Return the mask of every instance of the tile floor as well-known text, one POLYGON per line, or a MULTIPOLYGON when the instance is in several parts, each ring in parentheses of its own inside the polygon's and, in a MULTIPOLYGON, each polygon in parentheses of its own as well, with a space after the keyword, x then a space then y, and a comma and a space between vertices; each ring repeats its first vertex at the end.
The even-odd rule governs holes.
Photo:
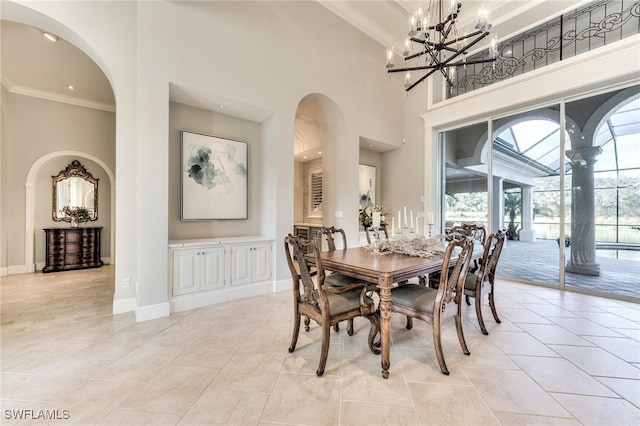
POLYGON ((430 326, 416 320, 414 330, 406 331, 403 317, 393 317, 390 379, 381 379, 379 359, 366 349, 367 320, 356 320, 356 335, 348 337, 344 328, 333 334, 325 376, 316 378, 320 336, 317 325, 308 334, 302 330, 296 351, 289 355, 292 305, 290 292, 244 299, 174 315, 170 317, 136 324, 133 314, 111 315, 113 266, 87 271, 17 275, 0 278, 2 318, 1 374, 2 424, 91 424, 176 425, 209 424, 242 425, 491 425, 640 425, 640 306, 636 304, 498 280, 497 305, 503 324, 494 323, 487 306, 484 313, 490 336, 480 334, 473 309, 465 308, 465 331, 472 356, 461 354, 452 321, 443 329, 445 357, 452 375, 441 375, 433 349, 430 326), (15 420, 18 414, 33 416, 58 416, 66 420, 15 420))

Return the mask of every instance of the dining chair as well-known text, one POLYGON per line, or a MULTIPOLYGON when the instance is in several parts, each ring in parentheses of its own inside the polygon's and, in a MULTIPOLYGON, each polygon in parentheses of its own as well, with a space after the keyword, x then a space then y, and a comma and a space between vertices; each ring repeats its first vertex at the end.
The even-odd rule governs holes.
MULTIPOLYGON (((447 234, 447 239, 455 239, 465 237, 473 238, 475 244, 480 244, 484 247, 487 237, 487 231, 484 226, 473 224, 462 224, 453 226, 447 234)), ((440 271, 429 275, 429 286, 435 288, 437 287, 440 281, 440 271)), ((470 272, 475 272, 479 267, 477 261, 473 259, 473 266, 470 266, 470 272)))
MULTIPOLYGON (((443 374, 449 374, 443 354, 441 340, 441 322, 454 315, 458 338, 464 355, 470 355, 463 333, 461 311, 462 291, 467 274, 473 250, 473 240, 466 237, 462 239, 455 239, 449 242, 445 251, 441 270, 449 272, 441 275, 440 282, 437 289, 415 284, 410 284, 393 289, 391 295, 391 311, 403 314, 413 318, 420 319, 432 325, 434 345, 439 365, 443 374)), ((407 329, 412 328, 407 324, 407 329)))
MULTIPOLYGON (((365 316, 371 323, 368 339, 369 348, 375 354, 379 354, 380 350, 374 345, 374 339, 379 330, 379 318, 374 302, 367 294, 367 288, 365 284, 356 282, 340 287, 329 286, 325 284, 325 272, 316 240, 308 240, 289 234, 284 240, 286 257, 293 281, 294 311, 294 322, 292 340, 288 350, 291 354, 296 348, 302 316, 314 320, 322 329, 322 340, 320 360, 316 375, 321 376, 324 372, 330 345, 330 331, 332 326, 342 321, 352 319, 359 316, 365 316)), ((310 329, 305 323, 305 332, 310 329)))
MULTIPOLYGON (((336 239, 338 239, 338 243, 342 250, 347 250, 347 239, 344 229, 332 227, 322 227, 317 233, 317 238, 318 246, 321 247, 323 239, 323 236, 327 246, 327 251, 333 251, 337 250, 336 239)), ((329 272, 325 271, 325 284, 335 287, 343 287, 354 282, 353 278, 341 273, 329 272)), ((352 336, 354 332, 353 323, 353 318, 348 321, 347 331, 348 335, 352 336)), ((365 283, 370 291, 376 291, 375 283, 365 283)), ((334 329, 337 333, 339 329, 339 324, 334 324, 334 329)))
MULTIPOLYGON (((390 239, 389 238, 388 232, 386 226, 381 226, 379 232, 378 237, 382 237, 386 240, 390 239), (382 235, 380 235, 380 230, 381 232, 382 235)), ((371 245, 371 236, 370 234, 374 233, 373 229, 370 227, 366 226, 365 229, 364 227, 365 231, 366 239, 368 244, 371 245)))
POLYGON ((495 272, 505 240, 505 233, 502 231, 498 231, 494 234, 490 234, 487 238, 484 248, 483 256, 477 273, 469 273, 466 278, 464 286, 464 292, 466 303, 471 304, 469 298, 475 298, 475 307, 479 325, 483 334, 487 335, 489 334, 484 324, 481 307, 482 298, 487 294, 490 307, 494 318, 497 323, 501 323, 496 311, 494 295, 494 284, 495 272))

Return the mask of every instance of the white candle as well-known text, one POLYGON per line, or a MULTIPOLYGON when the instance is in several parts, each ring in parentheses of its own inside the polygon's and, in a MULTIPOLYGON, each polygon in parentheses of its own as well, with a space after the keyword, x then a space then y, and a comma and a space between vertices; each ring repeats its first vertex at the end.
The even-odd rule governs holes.
POLYGON ((401 229, 402 227, 402 223, 401 210, 398 210, 398 218, 399 220, 398 229, 401 229))
POLYGON ((432 212, 427 212, 426 217, 426 223, 432 225, 430 224, 434 224, 434 213, 432 212))
POLYGON ((416 225, 415 232, 418 237, 420 235, 419 230, 419 222, 416 217, 416 225))
POLYGON ((396 218, 392 217, 392 226, 391 228, 392 236, 394 236, 395 228, 395 219, 396 218))
POLYGON ((379 228, 381 223, 381 216, 380 212, 373 212, 372 217, 372 226, 375 228, 379 228))
POLYGON ((406 227, 408 225, 407 214, 407 209, 405 204, 404 209, 404 223, 406 227))
POLYGON ((410 211, 411 229, 415 228, 414 227, 414 219, 413 212, 412 210, 410 211))

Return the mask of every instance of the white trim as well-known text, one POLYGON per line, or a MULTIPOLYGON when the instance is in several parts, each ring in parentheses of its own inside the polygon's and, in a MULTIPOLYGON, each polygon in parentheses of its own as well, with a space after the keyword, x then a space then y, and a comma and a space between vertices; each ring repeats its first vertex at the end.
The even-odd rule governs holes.
POLYGON ((23 274, 25 273, 32 272, 34 271, 29 271, 27 265, 12 265, 14 266, 9 266, 5 269, 7 269, 7 275, 23 274))
POLYGON ((263 282, 235 287, 222 290, 217 290, 206 292, 200 292, 173 298, 170 302, 171 308, 171 313, 186 311, 233 300, 272 293, 273 291, 273 283, 270 281, 263 282))
POLYGON ((92 101, 80 98, 61 95, 46 91, 39 90, 23 86, 14 86, 8 91, 11 93, 21 95, 28 96, 51 101, 69 104, 77 106, 112 112, 116 111, 115 105, 92 101))
MULTIPOLYGON (((170 304, 167 302, 163 302, 163 303, 141 307, 135 308, 135 314, 136 322, 139 322, 156 319, 170 316, 171 310, 170 304)), ((116 301, 114 299, 114 306, 116 305, 116 301)), ((119 299, 122 300, 130 300, 128 299, 119 299)))
POLYGON ((291 291, 293 284, 293 280, 290 278, 282 280, 276 281, 273 282, 273 292, 290 291, 291 291))
POLYGON ((132 297, 134 298, 120 299, 116 300, 116 299, 113 300, 112 311, 113 315, 121 314, 122 313, 131 312, 136 310, 136 297, 132 297))
POLYGON ((539 105, 559 104, 560 100, 573 96, 624 84, 638 82, 640 76, 637 65, 640 61, 640 51, 637 47, 640 42, 640 35, 635 35, 611 44, 506 80, 435 104, 421 116, 426 123, 440 131, 449 128, 454 128, 480 121, 484 121, 489 117, 500 117, 513 114, 518 111, 535 109, 539 105))
POLYGON ((8 269, 5 267, 0 267, 0 276, 7 276, 8 274, 8 269))

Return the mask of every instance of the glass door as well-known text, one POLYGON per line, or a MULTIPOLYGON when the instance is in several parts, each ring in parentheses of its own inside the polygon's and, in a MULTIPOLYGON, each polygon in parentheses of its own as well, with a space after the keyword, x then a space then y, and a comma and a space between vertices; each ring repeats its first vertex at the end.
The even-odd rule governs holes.
POLYGON ((444 187, 442 205, 443 228, 441 232, 447 233, 453 226, 465 224, 474 224, 488 226, 489 215, 487 177, 487 154, 486 150, 487 130, 487 122, 480 123, 448 131, 440 134, 444 159, 444 187))
POLYGON ((491 165, 492 171, 494 216, 498 218, 495 228, 506 231, 507 240, 498 265, 497 274, 516 280, 558 285, 560 276, 559 243, 561 224, 560 174, 563 163, 560 147, 560 121, 559 104, 545 107, 492 120, 493 136, 491 165))

